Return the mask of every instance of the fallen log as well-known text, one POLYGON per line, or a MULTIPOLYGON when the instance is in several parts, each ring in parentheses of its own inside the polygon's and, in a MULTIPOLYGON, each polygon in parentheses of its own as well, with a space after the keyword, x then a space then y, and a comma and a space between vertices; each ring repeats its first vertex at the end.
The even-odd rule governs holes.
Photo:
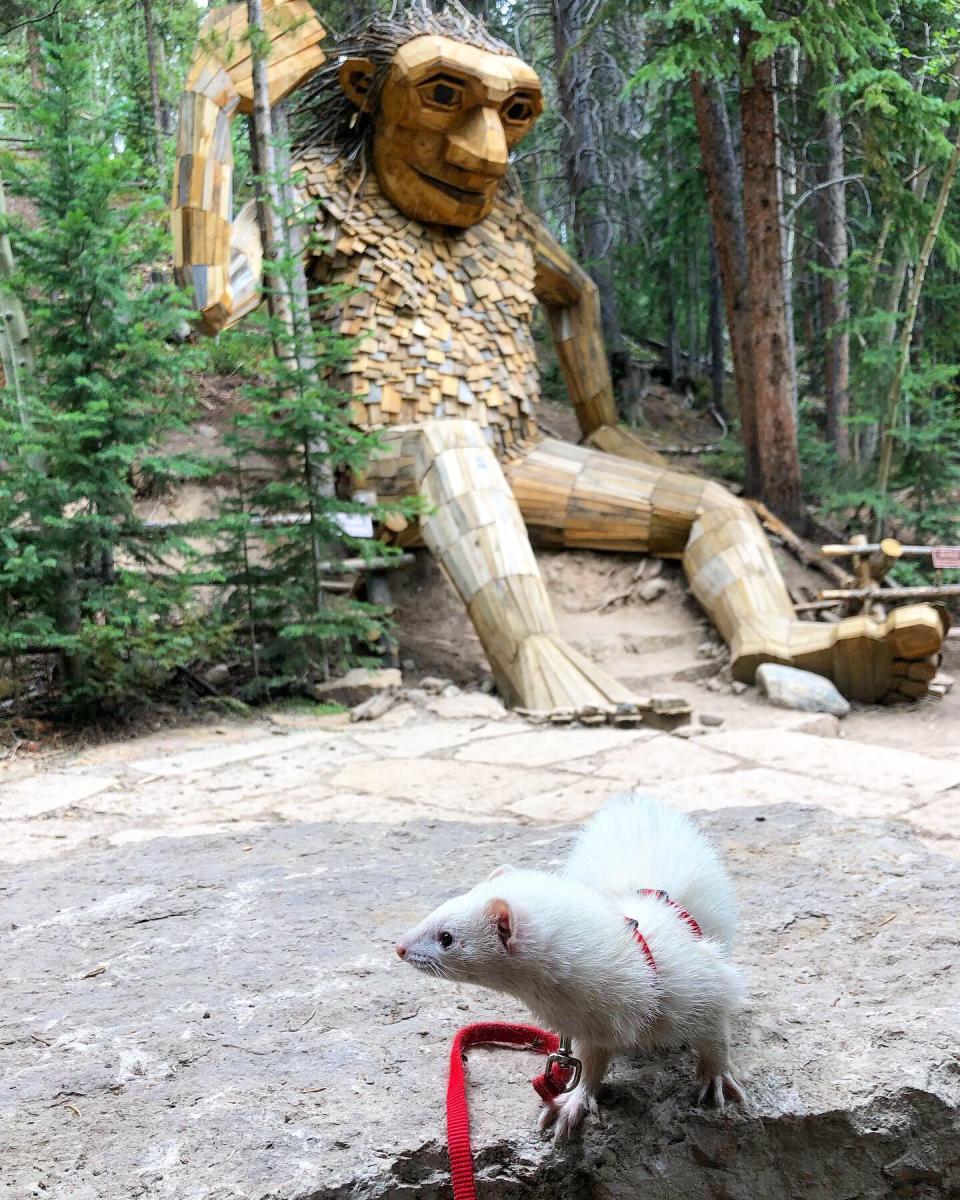
POLYGON ((960 584, 902 587, 879 587, 825 589, 818 592, 818 600, 825 601, 866 600, 892 601, 903 600, 936 600, 960 596, 960 584))
POLYGON ((818 569, 842 587, 847 587, 852 581, 852 576, 822 556, 808 549, 800 537, 764 505, 760 500, 746 499, 745 503, 751 507, 760 520, 763 527, 781 539, 788 550, 804 565, 818 569))

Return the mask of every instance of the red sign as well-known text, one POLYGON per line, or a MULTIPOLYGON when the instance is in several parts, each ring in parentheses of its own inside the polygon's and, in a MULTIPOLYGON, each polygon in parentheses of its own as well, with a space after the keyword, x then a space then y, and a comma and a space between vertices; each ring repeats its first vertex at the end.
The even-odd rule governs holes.
POLYGON ((960 546, 955 546, 951 547, 941 547, 933 548, 932 553, 932 564, 934 568, 960 568, 960 546))

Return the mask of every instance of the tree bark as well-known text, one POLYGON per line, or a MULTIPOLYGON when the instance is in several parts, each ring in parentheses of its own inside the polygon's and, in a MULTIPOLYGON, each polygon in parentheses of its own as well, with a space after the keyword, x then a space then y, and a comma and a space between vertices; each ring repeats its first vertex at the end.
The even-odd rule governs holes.
POLYGON ((709 262, 710 266, 709 295, 708 338, 710 344, 711 362, 711 385, 713 406, 721 416, 726 417, 724 397, 725 365, 722 285, 712 228, 709 232, 709 262))
POLYGON ((772 57, 754 62, 751 51, 758 37, 751 29, 741 30, 741 98, 743 161, 743 209, 745 226, 752 232, 747 244, 747 289, 750 315, 757 453, 759 469, 758 497, 790 524, 806 524, 802 505, 796 425, 792 407, 792 373, 785 317, 785 299, 777 169, 776 106, 772 57))
MULTIPOLYGON (((835 182, 820 190, 818 197, 828 273, 822 277, 821 288, 824 324, 826 328, 825 367, 825 389, 827 436, 841 462, 850 460, 849 413, 849 331, 836 328, 840 324, 846 322, 849 316, 847 269, 848 255, 847 220, 844 182, 835 182)), ((841 181, 844 174, 844 147, 839 108, 836 98, 831 98, 824 117, 823 130, 826 153, 823 171, 824 181, 841 181)))
POLYGON ((611 253, 614 225, 610 214, 609 201, 601 176, 599 140, 592 116, 591 75, 589 56, 581 43, 585 32, 584 0, 551 0, 558 102, 563 124, 561 155, 564 173, 573 205, 573 223, 578 257, 598 287, 603 332, 608 354, 612 356, 622 352, 622 338, 613 275, 611 253))
POLYGON ((164 124, 159 81, 159 57, 157 47, 156 33, 153 20, 152 0, 141 0, 141 4, 144 20, 149 79, 154 125, 154 165, 161 176, 164 170, 164 153, 163 144, 164 124))
POLYGON ((690 78, 715 249, 726 311, 745 455, 745 483, 748 494, 757 495, 760 489, 760 480, 748 295, 746 235, 738 169, 726 106, 717 84, 694 75, 690 78))
MULTIPOLYGON (((882 424, 880 465, 878 471, 878 490, 884 494, 888 488, 891 469, 894 434, 904 380, 909 363, 910 354, 925 275, 937 239, 960 162, 960 136, 958 138, 942 180, 937 203, 926 234, 911 286, 898 345, 898 355, 895 373, 887 398, 882 424)), ((878 518, 874 532, 874 540, 878 539, 881 523, 878 518)))
POLYGON ((286 346, 274 345, 278 358, 289 358, 295 333, 289 290, 276 264, 284 255, 283 199, 278 175, 266 58, 260 51, 260 42, 264 35, 262 0, 247 0, 248 24, 252 39, 252 56, 253 110, 251 126, 251 150, 257 179, 258 218, 263 248, 264 281, 268 283, 268 306, 272 316, 284 326, 288 334, 286 346))
MULTIPOLYGON (((784 135, 782 122, 778 122, 778 166, 780 217, 784 252, 783 261, 785 304, 785 319, 788 342, 788 352, 791 365, 791 401, 795 418, 798 410, 798 385, 796 367, 796 350, 794 320, 794 257, 796 237, 796 220, 793 208, 797 188, 795 152, 789 137, 784 135)), ((799 47, 794 46, 787 49, 788 76, 787 83, 793 118, 792 125, 796 125, 796 93, 799 80, 799 47)))

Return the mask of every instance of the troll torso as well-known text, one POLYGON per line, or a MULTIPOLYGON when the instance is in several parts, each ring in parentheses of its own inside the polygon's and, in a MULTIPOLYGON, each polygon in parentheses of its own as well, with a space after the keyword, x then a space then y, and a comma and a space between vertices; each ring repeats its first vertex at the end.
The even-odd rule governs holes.
POLYGON ((323 316, 342 335, 361 338, 356 355, 335 381, 350 398, 354 424, 367 429, 439 418, 466 418, 478 422, 496 453, 502 455, 519 442, 534 436, 539 383, 532 329, 534 297, 533 223, 520 199, 504 193, 488 218, 465 230, 439 230, 404 217, 382 194, 371 171, 357 193, 338 163, 330 164, 321 149, 302 155, 309 194, 320 204, 316 231, 323 245, 314 253, 313 274, 318 281, 358 290, 337 301, 323 316))

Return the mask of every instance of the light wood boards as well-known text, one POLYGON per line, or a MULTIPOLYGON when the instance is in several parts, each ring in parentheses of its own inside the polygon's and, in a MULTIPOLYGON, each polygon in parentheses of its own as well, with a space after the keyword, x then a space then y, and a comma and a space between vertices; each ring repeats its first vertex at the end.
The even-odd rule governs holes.
POLYGON ((574 406, 582 433, 588 435, 605 426, 616 426, 618 420, 601 328, 599 294, 593 281, 569 256, 543 225, 539 224, 536 230, 535 250, 536 264, 535 290, 546 311, 558 360, 570 400, 574 406))
POLYGON ((319 281, 349 289, 321 317, 342 335, 359 339, 355 357, 332 381, 350 396, 353 422, 366 429, 449 418, 473 420, 484 432, 485 442, 500 456, 535 436, 539 383, 532 327, 534 296, 533 223, 519 198, 500 194, 486 221, 457 235, 409 220, 383 195, 374 175, 368 175, 361 190, 321 148, 303 154, 307 185, 321 210, 317 233, 323 248, 314 260, 313 273, 319 281))
MULTIPOLYGON (((634 703, 631 692, 560 640, 551 606, 516 500, 497 460, 474 421, 448 420, 423 424, 416 432, 415 468, 421 493, 431 507, 421 522, 424 539, 463 600, 485 650, 500 692, 511 703, 534 710, 573 709, 634 703)), ((397 431, 393 439, 401 444, 413 434, 397 431)))
MULTIPOLYGON (((436 34, 417 36, 398 49, 380 94, 373 144, 373 154, 379 185, 398 210, 420 222, 459 228, 468 228, 490 215, 507 168, 510 150, 527 134, 544 108, 540 81, 534 69, 515 56, 436 34)), ((363 69, 373 72, 373 64, 354 59, 341 79, 348 96, 366 108, 366 89, 362 87, 363 69), (352 82, 362 83, 355 96, 351 93, 352 82)))
MULTIPOLYGON (((238 320, 259 303, 262 261, 259 235, 252 211, 246 208, 236 222, 232 221, 233 188, 232 119, 237 111, 249 111, 252 105, 251 54, 247 33, 246 3, 240 3, 211 11, 205 18, 180 103, 171 220, 174 245, 174 270, 179 283, 193 290, 203 332, 214 333, 238 320)), ((265 30, 272 43, 268 67, 271 101, 275 103, 311 74, 325 61, 319 43, 325 35, 306 0, 263 0, 265 30)))

